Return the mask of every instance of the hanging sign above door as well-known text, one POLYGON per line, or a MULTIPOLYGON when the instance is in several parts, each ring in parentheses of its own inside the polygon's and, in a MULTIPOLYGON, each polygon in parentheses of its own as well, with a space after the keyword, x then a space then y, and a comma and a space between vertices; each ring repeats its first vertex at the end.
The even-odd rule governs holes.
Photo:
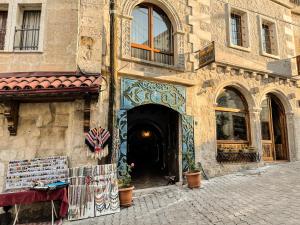
POLYGON ((215 62, 215 42, 213 42, 201 50, 199 52, 199 68, 197 69, 200 69, 211 63, 215 62))

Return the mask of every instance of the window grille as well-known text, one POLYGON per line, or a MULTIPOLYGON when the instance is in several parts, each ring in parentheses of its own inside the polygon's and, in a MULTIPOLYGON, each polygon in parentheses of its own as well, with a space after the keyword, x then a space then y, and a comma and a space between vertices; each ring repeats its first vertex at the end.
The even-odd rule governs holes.
POLYGON ((271 37, 271 33, 270 26, 266 24, 262 24, 262 39, 263 49, 266 53, 271 54, 272 54, 272 50, 271 37))
POLYGON ((22 24, 20 28, 15 27, 14 51, 15 50, 38 50, 39 45, 40 25, 40 21, 41 11, 39 10, 25 10, 23 14, 23 19, 22 24))
POLYGON ((240 46, 243 46, 243 40, 242 23, 242 19, 241 15, 239 15, 235 13, 231 13, 231 40, 232 44, 240 46))
POLYGON ((6 29, 7 19, 7 11, 0 11, 0 50, 4 50, 5 44, 6 29))

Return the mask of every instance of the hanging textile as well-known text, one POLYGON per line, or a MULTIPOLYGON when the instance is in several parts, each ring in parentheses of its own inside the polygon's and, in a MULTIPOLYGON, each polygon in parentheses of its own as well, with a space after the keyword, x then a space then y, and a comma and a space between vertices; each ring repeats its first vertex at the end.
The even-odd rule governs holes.
POLYGON ((76 220, 101 216, 114 213, 120 212, 118 189, 117 168, 116 164, 106 164, 108 165, 87 166, 83 166, 69 169, 69 199, 69 209, 68 220, 76 220))
POLYGON ((96 158, 100 159, 108 154, 108 151, 105 147, 109 138, 110 138, 110 134, 109 131, 101 127, 97 128, 94 128, 89 131, 86 135, 85 140, 86 145, 88 146, 88 150, 87 154, 92 156, 92 158, 96 158), (91 153, 88 152, 90 151, 91 153))

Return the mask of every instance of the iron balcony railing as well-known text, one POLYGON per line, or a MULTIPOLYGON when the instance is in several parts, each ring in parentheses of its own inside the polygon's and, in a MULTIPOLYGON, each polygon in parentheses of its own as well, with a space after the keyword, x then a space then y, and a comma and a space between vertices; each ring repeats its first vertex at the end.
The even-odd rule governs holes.
POLYGON ((1 29, 0 27, 0 50, 4 50, 5 41, 6 29, 1 29))
POLYGON ((15 30, 14 43, 14 50, 38 50, 39 44, 39 42, 40 28, 27 28, 21 27, 23 28, 17 28, 16 26, 15 30))

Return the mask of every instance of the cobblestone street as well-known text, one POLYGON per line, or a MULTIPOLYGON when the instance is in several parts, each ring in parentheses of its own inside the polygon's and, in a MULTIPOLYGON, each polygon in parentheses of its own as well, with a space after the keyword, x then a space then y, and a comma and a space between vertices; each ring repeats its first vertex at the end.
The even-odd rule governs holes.
POLYGON ((122 209, 120 213, 103 217, 75 222, 64 224, 117 224, 139 225, 172 224, 184 225, 199 224, 212 224, 219 225, 223 224, 230 225, 237 224, 241 225, 244 224, 255 225, 262 224, 283 225, 300 225, 300 162, 268 166, 255 170, 215 178, 208 181, 203 181, 202 189, 194 190, 173 186, 142 191, 137 191, 135 195, 133 207, 122 209))

